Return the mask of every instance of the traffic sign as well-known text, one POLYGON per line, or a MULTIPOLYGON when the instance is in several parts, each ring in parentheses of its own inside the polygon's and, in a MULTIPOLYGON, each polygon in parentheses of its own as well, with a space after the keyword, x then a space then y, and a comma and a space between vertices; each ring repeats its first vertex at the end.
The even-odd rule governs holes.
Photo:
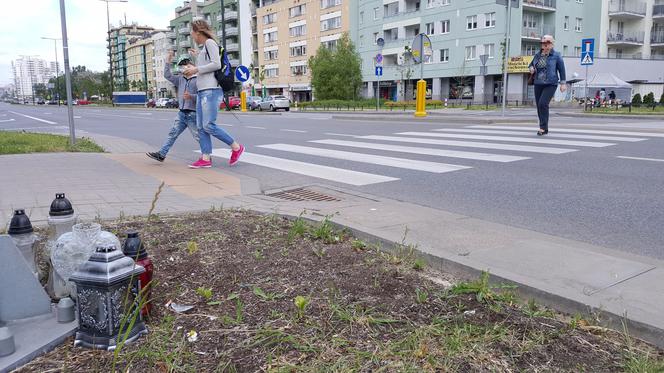
POLYGON ((244 82, 248 80, 250 75, 249 69, 246 66, 240 65, 236 68, 235 75, 239 82, 244 82))
POLYGON ((379 37, 379 38, 376 39, 376 44, 381 48, 383 47, 385 43, 384 39, 379 37))
POLYGON ((379 53, 378 53, 375 58, 375 60, 377 65, 381 65, 383 60, 383 55, 379 53))
POLYGON ((583 39, 581 47, 581 65, 594 65, 594 39, 590 38, 588 39, 583 39))
POLYGON ((375 69, 375 75, 379 77, 383 75, 383 67, 381 66, 376 66, 375 69))
POLYGON ((432 45, 430 40, 428 36, 423 33, 419 33, 415 38, 412 45, 412 56, 414 63, 418 64, 424 62, 425 57, 433 55, 432 45))

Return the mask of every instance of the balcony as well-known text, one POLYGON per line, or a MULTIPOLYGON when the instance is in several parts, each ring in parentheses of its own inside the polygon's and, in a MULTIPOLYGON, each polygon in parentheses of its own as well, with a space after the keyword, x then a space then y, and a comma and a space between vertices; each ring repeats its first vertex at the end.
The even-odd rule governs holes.
POLYGON ((238 67, 236 66, 240 65, 240 61, 237 59, 229 59, 229 64, 230 62, 231 66, 238 67))
POLYGON ((184 40, 179 43, 179 46, 183 48, 190 48, 192 45, 190 41, 188 40, 184 40))
POLYGON ((190 28, 188 27, 182 27, 178 29, 178 33, 182 35, 186 35, 190 34, 190 28))
POLYGON ((522 31, 521 33, 522 39, 526 40, 530 40, 539 41, 543 35, 550 35, 555 36, 555 25, 543 25, 540 27, 522 27, 522 31))
MULTIPOLYGON (((238 12, 236 11, 230 10, 226 10, 224 14, 224 17, 225 21, 232 20, 237 20, 238 18, 238 12)), ((221 14, 217 16, 217 21, 220 22, 222 21, 221 14)))
POLYGON ((388 4, 383 6, 383 18, 391 18, 414 13, 420 10, 420 0, 405 0, 401 9, 398 4, 402 2, 401 1, 388 4))
POLYGON ((239 31, 238 27, 227 27, 226 30, 226 36, 237 36, 239 31))
POLYGON ((613 46, 636 46, 643 45, 645 36, 645 32, 622 32, 609 31, 607 34, 607 44, 613 46))
POLYGON ((651 34, 651 47, 664 47, 664 31, 653 31, 651 34))
POLYGON ((608 12, 610 17, 618 19, 638 19, 646 17, 646 11, 647 7, 646 3, 638 2, 632 2, 628 3, 624 0, 613 0, 609 2, 609 10, 608 12))
POLYGON ((664 4, 657 4, 653 5, 653 19, 655 19, 664 18, 664 4))
POLYGON ((239 50, 239 44, 237 43, 229 43, 231 44, 227 44, 226 47, 228 52, 238 52, 239 50))
POLYGON ((167 38, 172 39, 176 39, 176 33, 171 31, 165 33, 167 38))
POLYGON ((524 10, 538 12, 551 12, 556 11, 556 0, 522 0, 524 10))

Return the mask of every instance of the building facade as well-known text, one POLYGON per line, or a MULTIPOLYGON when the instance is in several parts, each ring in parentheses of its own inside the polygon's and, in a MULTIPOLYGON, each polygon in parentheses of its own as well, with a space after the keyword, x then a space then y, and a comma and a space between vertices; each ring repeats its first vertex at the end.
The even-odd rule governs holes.
MULTIPOLYGON (((175 91, 173 86, 164 76, 164 68, 166 64, 166 59, 170 51, 174 51, 175 47, 170 38, 167 37, 166 32, 158 32, 152 36, 154 73, 152 79, 152 85, 153 89, 152 96, 156 98, 171 97, 175 97, 175 91)), ((177 59, 177 56, 174 56, 174 63, 177 59)))
POLYGON ((125 91, 130 89, 131 78, 129 80, 129 74, 127 58, 127 45, 130 39, 135 38, 149 38, 151 34, 155 31, 154 28, 146 26, 140 26, 136 24, 125 25, 111 29, 109 34, 110 44, 110 48, 109 57, 111 58, 112 76, 115 91, 125 91))
POLYGON ((259 63, 264 80, 256 86, 266 90, 269 95, 277 94, 284 95, 295 101, 309 101, 313 99, 308 60, 321 46, 332 48, 345 32, 349 31, 351 3, 358 3, 351 0, 262 0, 257 10, 259 63))
POLYGON ((664 0, 602 0, 603 7, 601 15, 600 56, 610 58, 641 59, 653 59, 664 60, 664 0))
POLYGON ((16 95, 19 99, 26 100, 31 100, 34 98, 33 87, 37 84, 48 84, 49 80, 55 77, 56 71, 50 68, 55 67, 55 63, 47 61, 36 56, 22 56, 12 62, 12 70, 16 95))
POLYGON ((154 92, 155 83, 154 60, 154 47, 151 35, 143 37, 134 37, 129 39, 126 48, 127 79, 129 83, 129 90, 147 92, 150 98, 155 97, 154 92))
MULTIPOLYGON (((564 55, 580 55, 582 38, 598 38, 600 33, 600 13, 602 5, 600 1, 566 0, 525 0, 513 1, 518 7, 499 5, 496 0, 357 0, 351 12, 351 37, 358 47, 363 63, 364 96, 375 97, 378 78, 374 75, 375 56, 380 53, 383 58, 383 75, 381 79, 379 95, 387 100, 414 99, 414 81, 423 77, 427 84, 427 96, 434 99, 463 99, 484 103, 498 102, 501 96, 505 37, 509 39, 508 57, 518 65, 519 61, 526 62, 538 51, 540 37, 549 33, 556 38, 556 49, 564 55), (431 40, 433 53, 426 57, 423 65, 412 65, 408 49, 418 33, 426 33, 431 40), (382 48, 375 43, 378 38, 383 38, 385 44, 382 48), (484 58, 486 70, 481 69, 484 58)), ((532 98, 532 88, 528 89, 526 75, 521 68, 509 68, 507 99, 520 101, 532 98)))

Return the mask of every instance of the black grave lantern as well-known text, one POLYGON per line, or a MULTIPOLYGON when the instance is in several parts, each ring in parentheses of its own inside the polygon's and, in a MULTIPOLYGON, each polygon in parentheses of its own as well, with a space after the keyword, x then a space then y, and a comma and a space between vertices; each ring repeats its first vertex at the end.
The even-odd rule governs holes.
POLYGON ((140 289, 139 276, 145 269, 126 256, 113 245, 99 245, 87 261, 83 263, 70 279, 76 284, 77 294, 77 309, 79 324, 74 345, 97 349, 114 350, 122 339, 128 328, 132 326, 124 343, 128 343, 133 341, 143 334, 147 334, 147 330, 141 317, 139 308, 138 289, 140 289))

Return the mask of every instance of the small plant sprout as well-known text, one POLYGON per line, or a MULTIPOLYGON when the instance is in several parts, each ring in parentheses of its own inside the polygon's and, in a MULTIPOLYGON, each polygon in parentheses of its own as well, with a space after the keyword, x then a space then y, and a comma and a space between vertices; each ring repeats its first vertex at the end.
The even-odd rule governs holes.
POLYGON ((190 255, 196 253, 198 250, 198 246, 196 242, 194 241, 189 241, 187 244, 187 251, 190 255))
POLYGON ((202 297, 208 302, 212 299, 213 295, 213 293, 212 288, 211 288, 200 287, 196 289, 196 294, 202 297))
POLYGON ((309 299, 306 297, 300 296, 296 296, 294 299, 294 303, 296 307, 297 316, 298 318, 302 318, 304 316, 305 310, 309 303, 309 299))
POLYGON ((355 239, 355 240, 352 241, 351 246, 353 250, 357 251, 361 251, 366 249, 367 248, 367 244, 364 241, 355 239))
POLYGON ((417 287, 415 291, 416 295, 416 301, 418 304, 422 304, 427 302, 428 301, 429 295, 425 290, 422 290, 418 288, 417 287))
POLYGON ((426 264, 425 260, 421 258, 416 258, 413 264, 413 269, 419 271, 423 270, 426 265, 426 264))
POLYGON ((299 236, 302 237, 307 233, 308 229, 308 225, 302 217, 304 213, 303 211, 298 218, 293 222, 287 236, 288 241, 291 242, 294 238, 299 236))

